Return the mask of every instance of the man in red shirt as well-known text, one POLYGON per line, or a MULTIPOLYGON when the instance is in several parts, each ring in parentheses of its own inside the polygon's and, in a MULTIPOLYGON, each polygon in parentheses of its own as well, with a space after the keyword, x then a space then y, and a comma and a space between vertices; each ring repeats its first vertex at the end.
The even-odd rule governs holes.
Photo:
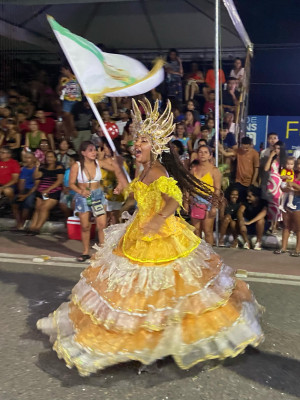
POLYGON ((119 136, 119 130, 117 125, 112 121, 111 120, 110 115, 108 110, 103 110, 101 114, 107 130, 112 140, 119 136))
POLYGON ((5 196, 11 201, 14 199, 14 188, 18 181, 20 172, 20 167, 19 163, 15 160, 11 158, 11 150, 7 147, 2 147, 0 150, 0 197, 5 196))
POLYGON ((52 150, 55 150, 54 137, 55 123, 54 119, 50 117, 46 117, 45 113, 42 109, 38 109, 36 113, 36 116, 40 131, 44 132, 47 138, 48 139, 52 150))

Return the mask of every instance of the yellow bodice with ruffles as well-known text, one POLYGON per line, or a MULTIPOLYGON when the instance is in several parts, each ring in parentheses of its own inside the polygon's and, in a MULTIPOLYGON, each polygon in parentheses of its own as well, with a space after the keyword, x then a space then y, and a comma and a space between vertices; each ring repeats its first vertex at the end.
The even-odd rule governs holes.
POLYGON ((157 234, 144 236, 143 231, 143 226, 151 220, 165 205, 164 194, 176 200, 181 207, 182 205, 182 194, 175 179, 162 176, 148 185, 136 179, 129 185, 127 192, 133 192, 138 207, 138 211, 132 223, 128 228, 120 244, 119 250, 129 259, 136 262, 157 264, 160 263, 166 263, 181 257, 185 257, 195 249, 199 244, 200 240, 193 232, 193 228, 182 219, 173 215, 167 218, 157 234))

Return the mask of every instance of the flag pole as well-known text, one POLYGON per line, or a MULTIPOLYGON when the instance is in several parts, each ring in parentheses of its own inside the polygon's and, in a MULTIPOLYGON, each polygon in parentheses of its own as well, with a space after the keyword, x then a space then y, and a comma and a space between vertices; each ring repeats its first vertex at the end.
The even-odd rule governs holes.
MULTIPOLYGON (((219 163, 219 122, 220 114, 219 95, 220 91, 219 74, 219 30, 220 24, 219 20, 220 16, 219 7, 220 9, 220 0, 215 0, 215 67, 214 65, 215 71, 215 152, 216 166, 218 169, 219 163)), ((216 245, 219 246, 219 213, 217 208, 216 213, 216 245)))

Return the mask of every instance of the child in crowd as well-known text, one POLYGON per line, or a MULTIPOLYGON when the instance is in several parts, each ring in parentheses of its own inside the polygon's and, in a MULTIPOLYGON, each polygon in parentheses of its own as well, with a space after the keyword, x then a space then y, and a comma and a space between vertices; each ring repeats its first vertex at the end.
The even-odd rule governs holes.
POLYGON ((74 206, 73 205, 73 200, 75 193, 74 191, 70 190, 69 186, 69 182, 70 170, 73 164, 77 161, 79 161, 79 158, 78 154, 70 154, 68 155, 69 159, 69 166, 65 171, 63 183, 63 189, 61 193, 59 204, 60 208, 64 214, 66 218, 67 218, 72 215, 74 206))
POLYGON ((256 233, 257 239, 253 250, 261 250, 261 246, 262 238, 265 226, 265 219, 267 212, 267 202, 261 198, 261 189, 255 186, 251 185, 247 190, 246 200, 240 207, 237 213, 237 217, 239 226, 239 229, 244 241, 244 245, 243 248, 249 250, 251 246, 248 234, 249 235, 255 235, 256 233))
MULTIPOLYGON (((280 174, 282 181, 281 188, 286 188, 288 182, 293 182, 294 180, 294 171, 295 161, 294 157, 291 156, 287 158, 285 168, 282 169, 280 174)), ((294 197, 294 189, 290 188, 289 192, 283 192, 280 200, 280 204, 279 209, 284 212, 286 212, 285 209, 285 204, 288 199, 287 206, 287 207, 293 210, 297 208, 296 207, 293 203, 294 197)))
POLYGON ((225 246, 224 241, 224 237, 229 227, 233 236, 233 241, 231 247, 236 248, 238 247, 237 238, 238 233, 237 226, 237 213, 241 205, 239 201, 239 193, 237 189, 233 187, 229 193, 229 201, 225 201, 223 206, 220 211, 220 215, 221 223, 220 229, 219 246, 224 247, 225 246))

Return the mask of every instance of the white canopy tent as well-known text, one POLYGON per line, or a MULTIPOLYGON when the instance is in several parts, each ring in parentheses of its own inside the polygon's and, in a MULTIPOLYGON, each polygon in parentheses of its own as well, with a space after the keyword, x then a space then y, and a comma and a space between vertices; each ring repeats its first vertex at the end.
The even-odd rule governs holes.
MULTIPOLYGON (((24 53, 44 52, 58 54, 58 46, 46 19, 46 14, 52 15, 58 22, 72 31, 95 43, 103 43, 106 47, 116 49, 123 53, 130 54, 143 60, 149 60, 173 47, 179 49, 183 60, 202 59, 213 59, 214 52, 215 1, 210 0, 85 0, 2 0, 0 23, 0 50, 24 53)), ((250 46, 245 41, 245 34, 241 34, 238 23, 229 16, 239 17, 231 0, 224 0, 221 9, 221 21, 220 32, 222 40, 222 54, 230 58, 245 54, 245 45, 250 46)))

